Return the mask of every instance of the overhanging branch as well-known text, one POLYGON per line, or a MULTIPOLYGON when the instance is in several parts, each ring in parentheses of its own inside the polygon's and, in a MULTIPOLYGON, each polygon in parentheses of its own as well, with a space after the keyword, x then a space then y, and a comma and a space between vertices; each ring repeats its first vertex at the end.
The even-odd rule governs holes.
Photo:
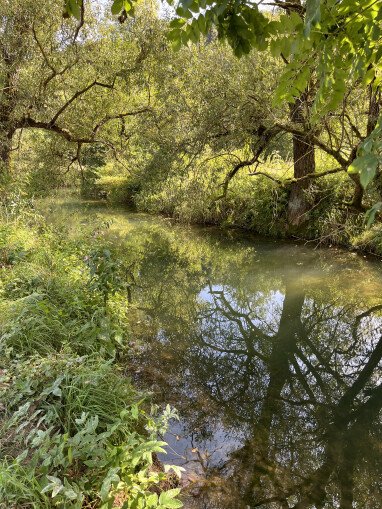
POLYGON ((95 138, 100 129, 109 122, 118 119, 125 118, 123 117, 138 115, 152 110, 147 106, 140 109, 114 115, 110 115, 105 117, 96 124, 88 136, 79 136, 74 134, 67 129, 58 125, 55 120, 58 116, 56 114, 51 121, 39 121, 28 116, 23 118, 16 126, 16 128, 32 128, 44 130, 57 134, 69 142, 73 142, 78 144, 103 143, 103 141, 95 138))

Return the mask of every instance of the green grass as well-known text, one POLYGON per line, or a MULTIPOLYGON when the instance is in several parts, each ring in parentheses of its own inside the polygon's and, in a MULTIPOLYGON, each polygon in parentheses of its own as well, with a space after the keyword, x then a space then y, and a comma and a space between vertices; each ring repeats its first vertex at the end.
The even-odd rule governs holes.
MULTIPOLYGON (((20 200, 10 213, 4 206, 0 211, 0 398, 0 508, 53 508, 114 507, 113 502, 116 496, 130 504, 142 504, 154 508, 159 506, 160 497, 152 492, 152 486, 161 484, 166 475, 151 469, 153 454, 163 450, 164 443, 157 440, 159 430, 163 431, 169 418, 175 415, 169 408, 162 416, 147 412, 147 396, 136 390, 117 361, 129 347, 130 329, 126 314, 127 298, 125 285, 126 266, 119 261, 106 221, 87 221, 76 212, 54 215, 48 219, 20 200)), ((168 495, 178 508, 176 490, 168 495)))

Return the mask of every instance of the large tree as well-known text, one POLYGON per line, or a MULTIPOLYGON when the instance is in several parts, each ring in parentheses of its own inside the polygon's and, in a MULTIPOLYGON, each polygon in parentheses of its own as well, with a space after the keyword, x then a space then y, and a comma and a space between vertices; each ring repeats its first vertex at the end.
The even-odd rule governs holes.
MULTIPOLYGON (((196 42, 215 26, 220 39, 226 39, 238 57, 253 50, 263 51, 269 48, 274 56, 279 57, 285 65, 276 94, 277 104, 285 103, 289 109, 289 122, 270 126, 260 133, 257 150, 249 161, 240 162, 228 176, 228 180, 242 167, 257 162, 259 155, 272 138, 281 131, 290 133, 293 141, 294 174, 288 207, 289 223, 297 225, 305 220, 309 205, 306 193, 312 179, 320 176, 315 174, 315 151, 318 147, 333 157, 338 167, 329 169, 328 173, 347 171, 354 182, 354 196, 351 204, 358 210, 362 209, 363 190, 376 175, 381 151, 379 118, 380 100, 380 49, 379 41, 381 29, 382 3, 378 0, 306 0, 276 0, 272 2, 238 0, 232 1, 181 0, 174 5, 176 16, 171 22, 169 35, 175 49, 188 42, 196 42), (350 119, 352 115, 348 110, 348 98, 355 85, 363 103, 368 94, 367 119, 358 119, 354 124, 350 119), (340 129, 351 131, 351 143, 347 134, 345 143, 333 143, 333 131, 328 135, 328 118, 333 112, 338 116, 342 115, 340 129), (276 8, 275 16, 260 8, 265 6, 276 8)), ((130 3, 116 0, 113 5, 114 12, 120 11, 125 16, 130 10, 130 3)))
POLYGON ((3 173, 9 169, 11 154, 16 145, 15 134, 27 129, 38 129, 59 136, 76 147, 74 159, 79 160, 82 146, 86 144, 99 143, 110 144, 110 137, 105 134, 116 122, 121 123, 130 116, 148 112, 150 108, 144 85, 137 82, 135 73, 150 51, 150 34, 148 30, 138 38, 134 32, 146 30, 142 24, 121 28, 102 22, 102 13, 85 12, 82 8, 80 20, 63 20, 61 12, 50 11, 53 15, 46 17, 49 1, 43 5, 28 1, 1 2, 0 11, 0 56, 1 60, 0 75, 0 165, 3 173))

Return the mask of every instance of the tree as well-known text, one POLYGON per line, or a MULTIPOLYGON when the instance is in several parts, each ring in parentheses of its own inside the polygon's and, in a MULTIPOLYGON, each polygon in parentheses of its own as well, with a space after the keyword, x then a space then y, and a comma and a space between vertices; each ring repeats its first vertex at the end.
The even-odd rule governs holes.
MULTIPOLYGON (((319 118, 338 107, 345 96, 350 84, 361 80, 365 87, 371 85, 372 106, 367 137, 360 141, 347 167, 352 174, 359 174, 363 188, 374 178, 380 159, 381 146, 379 138, 381 128, 377 120, 379 112, 380 57, 381 53, 379 41, 381 31, 382 3, 378 0, 324 0, 291 1, 277 0, 265 3, 285 12, 276 20, 258 9, 261 2, 256 3, 243 1, 229 2, 225 0, 214 2, 182 0, 176 11, 178 17, 172 23, 173 30, 169 34, 174 41, 175 47, 190 40, 195 41, 212 26, 217 26, 219 37, 227 39, 238 57, 254 48, 262 50, 269 46, 274 54, 280 55, 287 65, 282 77, 277 94, 279 101, 287 101, 291 106, 291 121, 301 125, 297 129, 301 134, 294 133, 295 178, 306 177, 309 168, 314 172, 313 144, 310 136, 319 118)), ((292 193, 291 209, 300 206, 294 202, 293 195, 302 197, 297 190, 301 183, 296 183, 292 193)), ((362 198, 356 176, 356 192, 355 201, 359 205, 362 198)))
POLYGON ((97 143, 111 144, 104 132, 131 116, 147 113, 150 109, 146 93, 141 90, 133 96, 127 89, 127 85, 135 86, 133 75, 149 52, 150 38, 148 33, 146 42, 142 36, 137 44, 130 27, 127 38, 117 27, 111 28, 97 20, 101 19, 87 10, 87 23, 83 24, 84 8, 79 23, 72 19, 63 23, 61 13, 55 13, 47 19, 45 11, 50 3, 45 2, 45 7, 29 1, 2 2, 1 8, 0 42, 1 58, 0 79, 2 84, 0 100, 0 162, 3 172, 8 172, 11 154, 14 149, 12 145, 15 133, 28 129, 42 130, 62 138, 76 147, 72 162, 80 162, 82 145, 97 143), (119 45, 121 51, 115 51, 119 45))
POLYGON ((350 84, 362 79, 365 85, 372 84, 370 115, 369 127, 366 136, 358 141, 358 146, 351 150, 348 158, 339 161, 345 172, 349 169, 355 184, 354 205, 360 209, 362 205, 362 190, 375 175, 379 160, 378 155, 380 149, 376 140, 379 132, 376 115, 379 109, 379 79, 376 75, 375 65, 378 59, 379 20, 381 16, 381 3, 373 1, 341 2, 312 0, 305 3, 300 1, 290 2, 280 0, 266 5, 272 5, 285 12, 276 19, 259 10, 258 5, 253 3, 220 1, 213 3, 183 1, 176 11, 178 18, 171 23, 173 28, 169 35, 177 48, 181 42, 198 40, 201 34, 206 33, 212 25, 216 26, 220 37, 227 39, 238 57, 254 48, 262 50, 269 46, 273 54, 281 57, 286 65, 277 93, 278 101, 286 101, 290 108, 291 131, 293 131, 294 173, 296 181, 292 186, 289 204, 289 216, 292 223, 298 223, 308 208, 303 192, 309 184, 307 176, 315 171, 314 151, 316 146, 314 133, 318 122, 324 115, 336 109, 344 98, 350 84), (370 143, 363 143, 366 138, 370 143))

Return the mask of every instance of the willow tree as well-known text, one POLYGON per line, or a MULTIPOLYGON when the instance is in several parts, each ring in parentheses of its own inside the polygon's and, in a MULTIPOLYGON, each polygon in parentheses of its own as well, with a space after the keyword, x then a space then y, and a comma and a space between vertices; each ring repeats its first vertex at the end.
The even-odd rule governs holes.
MULTIPOLYGON (((146 93, 138 88, 133 95, 127 85, 134 87, 133 76, 150 51, 150 36, 148 32, 137 39, 131 28, 125 27, 123 31, 103 21, 100 14, 96 15, 89 10, 79 9, 79 19, 63 20, 61 11, 50 11, 50 16, 46 14, 51 4, 47 1, 38 4, 30 0, 2 1, 0 8, 0 166, 3 174, 8 172, 12 151, 18 147, 19 136, 26 129, 39 129, 60 137, 73 145, 73 161, 80 161, 82 145, 100 143, 110 144, 110 137, 105 134, 112 125, 123 122, 127 117, 148 112, 150 108, 146 93)), ((133 30, 144 30, 140 24, 133 30)))
MULTIPOLYGON (((259 134, 258 149, 251 160, 233 169, 228 179, 242 167, 256 162, 261 152, 280 131, 290 133, 293 139, 294 173, 289 204, 289 219, 292 224, 299 224, 305 217, 309 207, 305 192, 312 178, 318 178, 315 166, 315 149, 319 148, 332 156, 338 167, 329 169, 325 174, 340 171, 347 171, 355 183, 353 205, 361 210, 363 191, 378 172, 381 153, 381 126, 379 121, 380 97, 380 75, 382 0, 273 0, 265 2, 261 0, 180 0, 174 5, 173 0, 167 1, 175 10, 174 18, 171 22, 169 36, 175 50, 190 42, 197 42, 201 36, 209 34, 212 27, 216 27, 219 38, 227 40, 238 58, 252 50, 261 51, 268 49, 284 63, 285 67, 281 75, 275 98, 275 106, 283 104, 289 108, 289 122, 270 126, 259 134), (368 93, 368 115, 366 130, 360 129, 352 121, 348 122, 348 128, 358 135, 356 142, 343 151, 342 147, 334 146, 318 135, 322 127, 322 119, 338 109, 344 110, 342 103, 356 85, 363 96, 368 93), (260 8, 260 4, 277 8, 276 17, 260 8)), ((110 9, 123 23, 134 11, 135 0, 114 0, 110 9)), ((85 4, 80 0, 66 0, 66 14, 78 19, 79 27, 84 23, 85 4)))

